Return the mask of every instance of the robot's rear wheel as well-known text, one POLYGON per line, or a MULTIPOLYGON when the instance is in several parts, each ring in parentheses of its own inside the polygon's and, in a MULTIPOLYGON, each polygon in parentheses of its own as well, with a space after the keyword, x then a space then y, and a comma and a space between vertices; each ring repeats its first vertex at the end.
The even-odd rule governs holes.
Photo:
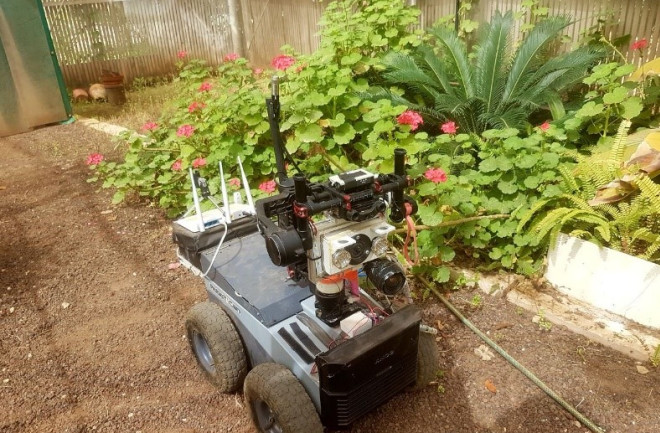
POLYGON ((186 328, 189 343, 200 367, 210 381, 222 392, 234 392, 240 388, 247 373, 247 360, 239 334, 226 312, 218 305, 207 301, 197 304, 190 309, 186 321, 186 328))
POLYGON ((285 367, 279 364, 267 363, 256 366, 247 376, 244 385, 244 395, 250 410, 251 419, 259 432, 272 433, 323 433, 323 427, 312 401, 296 377, 285 367))

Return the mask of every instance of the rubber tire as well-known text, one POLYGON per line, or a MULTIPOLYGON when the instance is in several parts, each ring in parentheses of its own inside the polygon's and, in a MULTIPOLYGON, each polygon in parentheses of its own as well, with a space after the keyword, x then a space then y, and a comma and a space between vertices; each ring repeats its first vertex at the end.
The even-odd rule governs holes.
MULTIPOLYGON (((241 387, 247 373, 247 360, 240 335, 228 315, 219 305, 206 301, 195 305, 189 310, 185 324, 189 343, 199 366, 209 381, 217 387, 222 393, 229 393, 237 391, 241 387), (211 359, 210 366, 205 366, 196 348, 195 337, 201 338, 206 345, 204 350, 208 350, 211 359)), ((196 343, 200 345, 200 339, 196 343)))
POLYGON ((422 389, 429 385, 429 383, 436 380, 439 362, 439 355, 434 335, 429 333, 420 331, 418 343, 417 372, 416 381, 410 390, 414 391, 422 389))
POLYGON ((257 411, 265 404, 283 433, 323 433, 323 427, 318 414, 311 399, 297 378, 283 365, 271 363, 265 363, 257 366, 249 372, 244 383, 244 396, 249 409, 250 417, 258 432, 267 432, 272 431, 260 427, 257 411))

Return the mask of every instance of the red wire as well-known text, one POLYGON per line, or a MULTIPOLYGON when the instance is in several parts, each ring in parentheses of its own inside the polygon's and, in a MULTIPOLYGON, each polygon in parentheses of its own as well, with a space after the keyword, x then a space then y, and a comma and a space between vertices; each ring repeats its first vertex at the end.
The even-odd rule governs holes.
POLYGON ((405 203, 406 216, 405 217, 407 225, 407 232, 403 247, 403 253, 404 257, 410 265, 415 265, 419 263, 419 253, 417 241, 417 233, 415 227, 414 222, 411 217, 412 211, 412 207, 410 203, 405 203), (411 241, 412 239, 414 250, 414 254, 415 258, 413 262, 412 258, 411 260, 408 250, 411 241))

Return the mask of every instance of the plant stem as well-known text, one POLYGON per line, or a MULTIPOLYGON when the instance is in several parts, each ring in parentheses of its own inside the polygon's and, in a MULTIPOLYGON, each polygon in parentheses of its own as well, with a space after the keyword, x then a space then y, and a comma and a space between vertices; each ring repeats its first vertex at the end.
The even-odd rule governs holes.
MULTIPOLYGON (((493 214, 495 215, 490 215, 470 217, 449 221, 443 222, 439 224, 433 226, 423 225, 419 225, 415 226, 415 230, 424 230, 437 228, 442 227, 446 227, 458 225, 469 222, 487 219, 501 219, 510 217, 510 214, 493 214)), ((407 228, 403 228, 399 229, 395 229, 392 233, 403 233, 407 231, 407 228)))

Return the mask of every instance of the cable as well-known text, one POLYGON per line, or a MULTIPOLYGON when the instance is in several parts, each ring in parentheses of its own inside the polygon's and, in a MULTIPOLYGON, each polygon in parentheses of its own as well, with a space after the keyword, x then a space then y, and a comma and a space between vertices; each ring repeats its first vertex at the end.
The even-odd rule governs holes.
MULTIPOLYGON (((217 246, 213 256, 206 271, 201 275, 202 278, 206 277, 216 259, 220 249, 227 235, 228 231, 228 226, 226 222, 226 215, 224 210, 220 207, 216 201, 209 197, 209 199, 222 214, 223 216, 222 223, 225 229, 223 234, 217 246)), ((200 266, 201 268, 201 263, 200 266)))
POLYGON ((599 427, 583 415, 551 389, 531 372, 511 356, 507 352, 488 337, 471 322, 452 304, 441 294, 425 279, 421 275, 416 275, 416 278, 433 293, 436 295, 441 302, 471 330, 497 352, 535 384, 560 405, 570 413, 580 422, 595 433, 604 433, 604 430, 599 427))

